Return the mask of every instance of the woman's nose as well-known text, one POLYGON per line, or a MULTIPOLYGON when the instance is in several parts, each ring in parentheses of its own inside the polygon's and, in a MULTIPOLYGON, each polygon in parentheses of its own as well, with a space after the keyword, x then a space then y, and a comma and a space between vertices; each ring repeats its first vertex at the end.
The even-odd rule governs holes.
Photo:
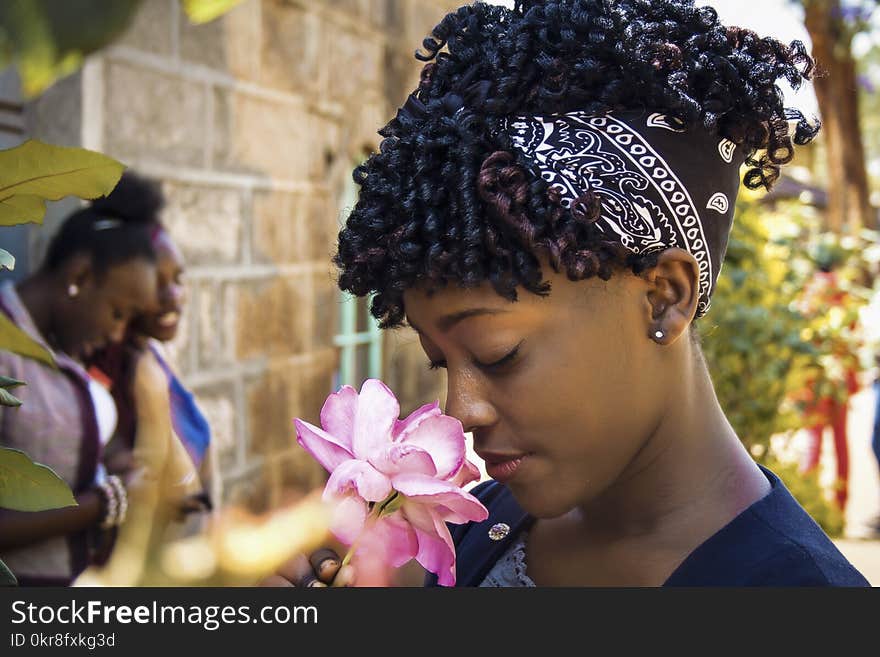
POLYGON ((121 342, 125 335, 125 331, 127 327, 127 322, 116 322, 114 326, 109 335, 110 341, 116 343, 121 342))
POLYGON ((479 381, 468 373, 456 374, 448 371, 446 414, 456 418, 461 422, 465 432, 469 432, 479 428, 489 426, 495 422, 497 418, 495 409, 484 393, 479 381))
POLYGON ((185 295, 183 286, 177 285, 170 285, 161 290, 160 295, 160 300, 163 304, 168 303, 175 305, 181 305, 184 299, 185 295))

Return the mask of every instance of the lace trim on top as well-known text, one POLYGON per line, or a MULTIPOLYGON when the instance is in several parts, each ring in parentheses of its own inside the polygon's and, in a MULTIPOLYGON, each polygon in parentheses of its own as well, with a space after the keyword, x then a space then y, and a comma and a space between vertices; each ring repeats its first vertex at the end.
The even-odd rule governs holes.
POLYGON ((527 538, 527 532, 521 532, 512 542, 511 546, 496 562, 479 587, 536 587, 535 583, 526 574, 527 566, 525 558, 525 545, 527 538))

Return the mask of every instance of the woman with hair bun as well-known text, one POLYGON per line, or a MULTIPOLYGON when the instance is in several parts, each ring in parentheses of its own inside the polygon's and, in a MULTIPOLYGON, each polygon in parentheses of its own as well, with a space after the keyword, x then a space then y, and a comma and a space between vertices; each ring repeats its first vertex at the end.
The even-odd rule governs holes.
MULTIPOLYGON (((770 188, 798 145, 809 143, 819 128, 784 105, 777 79, 798 86, 811 77, 814 65, 800 41, 788 45, 720 22, 715 11, 686 0, 517 0, 512 9, 477 2, 448 14, 425 40, 421 84, 381 133, 381 148, 354 172, 360 197, 338 237, 339 287, 357 296, 373 294, 372 313, 385 328, 408 325, 416 330, 430 367, 447 372, 447 413, 459 419, 492 478, 471 491, 489 508, 488 521, 454 527, 458 586, 863 586, 868 584, 770 471, 756 465, 724 415, 702 354, 695 323, 706 315, 724 258, 740 183, 751 189, 770 188)), ((315 573, 298 570, 291 583, 333 582, 340 561, 312 560, 315 573)))
POLYGON ((115 429, 117 413, 111 396, 86 372, 85 362, 102 346, 121 340, 131 318, 156 304, 156 255, 150 240, 151 225, 145 217, 114 212, 106 199, 101 199, 68 216, 51 242, 42 267, 18 285, 6 284, 0 288, 0 310, 19 328, 53 354, 57 368, 11 352, 0 351, 0 373, 28 383, 15 391, 23 403, 19 408, 0 407, 0 445, 24 451, 33 460, 51 467, 73 490, 78 506, 38 512, 23 512, 0 509, 0 556, 22 585, 69 585, 89 564, 100 558, 108 537, 125 519, 128 512, 128 477, 108 474, 102 462, 103 452, 115 429))

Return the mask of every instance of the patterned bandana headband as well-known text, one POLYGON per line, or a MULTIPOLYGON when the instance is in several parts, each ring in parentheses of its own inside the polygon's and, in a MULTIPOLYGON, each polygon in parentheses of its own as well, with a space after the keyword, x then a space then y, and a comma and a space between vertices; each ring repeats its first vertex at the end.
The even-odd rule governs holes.
POLYGON ((574 112, 566 114, 507 118, 502 126, 516 148, 531 162, 536 173, 561 193, 562 203, 567 208, 588 190, 596 194, 601 202, 601 216, 595 225, 611 240, 618 241, 634 254, 647 254, 678 246, 691 253, 699 265, 699 297, 697 318, 706 314, 726 250, 740 181, 739 170, 747 155, 741 147, 698 126, 685 130, 677 121, 661 113, 641 112, 615 112, 598 115, 574 112))

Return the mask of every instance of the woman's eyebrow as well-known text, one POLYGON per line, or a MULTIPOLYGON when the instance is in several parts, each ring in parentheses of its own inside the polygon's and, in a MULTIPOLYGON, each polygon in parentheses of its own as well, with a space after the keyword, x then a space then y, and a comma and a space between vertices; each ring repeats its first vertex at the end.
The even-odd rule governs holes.
MULTIPOLYGON (((439 330, 446 332, 462 320, 476 316, 487 315, 495 315, 509 312, 508 310, 499 308, 490 308, 481 307, 477 308, 471 308, 442 316, 435 323, 439 330)), ((411 320, 407 319, 407 323, 418 333, 423 333, 411 320)))

